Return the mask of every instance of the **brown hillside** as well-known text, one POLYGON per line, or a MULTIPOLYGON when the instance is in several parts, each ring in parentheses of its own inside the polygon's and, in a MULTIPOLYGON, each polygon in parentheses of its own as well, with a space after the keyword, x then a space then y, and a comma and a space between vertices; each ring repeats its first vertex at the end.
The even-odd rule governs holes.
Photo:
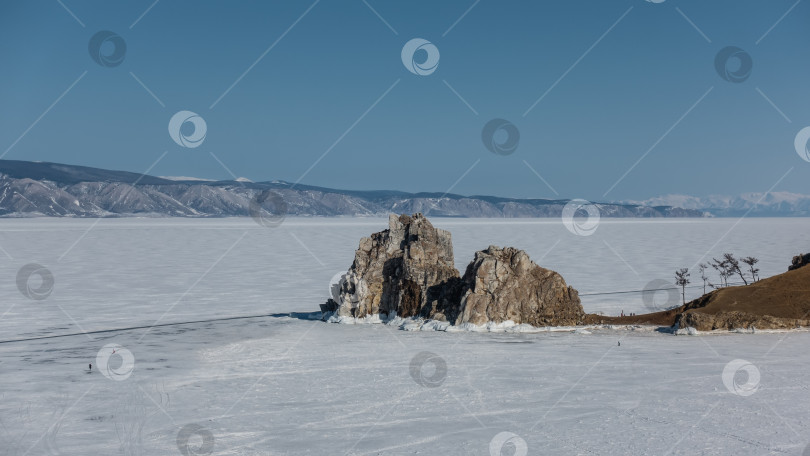
POLYGON ((794 328, 798 326, 810 326, 810 267, 802 267, 760 281, 747 286, 729 287, 714 291, 684 306, 684 311, 678 318, 679 327, 691 326, 699 330, 730 329, 738 328, 781 329, 794 328))
POLYGON ((810 317, 810 267, 805 267, 764 279, 747 286, 730 287, 717 290, 687 304, 687 311, 699 308, 699 312, 709 314, 715 314, 734 311, 760 315, 766 315, 781 318, 804 319, 810 317))
POLYGON ((677 323, 681 328, 690 326, 702 331, 721 329, 750 328, 765 329, 785 329, 800 326, 810 326, 810 266, 792 270, 760 281, 750 285, 723 288, 709 293, 685 305, 668 311, 624 317, 606 317, 590 314, 586 316, 585 324, 647 324, 671 326, 677 323))

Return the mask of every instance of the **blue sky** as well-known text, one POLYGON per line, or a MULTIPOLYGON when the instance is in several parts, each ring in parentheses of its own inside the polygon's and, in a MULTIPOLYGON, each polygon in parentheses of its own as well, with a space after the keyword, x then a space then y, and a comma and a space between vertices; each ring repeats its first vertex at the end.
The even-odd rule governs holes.
MULTIPOLYGON (((810 163, 801 160, 792 145, 796 132, 810 124, 810 2, 782 1, 543 1, 300 1, 271 2, 129 1, 6 1, 0 6, 0 151, 8 159, 51 161, 139 172, 226 179, 232 174, 256 180, 281 180, 346 189, 389 189, 540 198, 581 198, 598 201, 645 198, 670 193, 701 195, 773 190, 809 193, 810 163), (400 58, 404 44, 415 37, 430 41, 440 52, 439 66, 429 76, 410 73, 400 58), (208 132, 198 148, 185 148, 171 140, 168 119, 184 109, 203 117, 208 132), (521 134, 518 148, 510 155, 492 154, 482 142, 482 128, 495 117, 510 121, 521 134), (121 65, 105 67, 92 60, 87 44, 98 31, 113 31, 127 44, 121 65), (743 82, 726 82, 714 67, 717 53, 727 46, 737 46, 751 57, 753 69, 743 82)), ((739 62, 733 58, 726 68, 734 71, 739 62)))

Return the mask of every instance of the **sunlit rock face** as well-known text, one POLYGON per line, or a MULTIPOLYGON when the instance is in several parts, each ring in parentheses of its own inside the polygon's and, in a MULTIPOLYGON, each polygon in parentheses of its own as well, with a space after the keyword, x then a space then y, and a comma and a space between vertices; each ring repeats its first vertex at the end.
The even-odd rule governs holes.
POLYGON ((581 305, 577 290, 567 285, 561 275, 554 271, 540 267, 531 260, 526 252, 512 247, 501 248, 491 245, 488 249, 476 252, 474 260, 469 264, 463 278, 463 292, 460 302, 460 312, 454 324, 470 323, 480 325, 490 322, 498 323, 509 320, 519 324, 523 323, 535 326, 564 326, 581 324, 585 314, 581 305))

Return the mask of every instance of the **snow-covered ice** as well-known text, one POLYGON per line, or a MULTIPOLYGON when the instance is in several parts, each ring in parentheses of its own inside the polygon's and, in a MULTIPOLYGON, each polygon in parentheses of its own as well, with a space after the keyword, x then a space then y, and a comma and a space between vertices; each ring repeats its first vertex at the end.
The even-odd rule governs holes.
MULTIPOLYGON (((404 331, 394 324, 343 325, 318 322, 311 313, 329 296, 329 279, 349 265, 360 237, 386 227, 383 219, 288 219, 278 229, 265 229, 248 220, 103 220, 91 228, 93 220, 0 220, 1 273, 8 279, 0 283, 0 333, 3 341, 144 325, 137 329, 0 343, 0 455, 115 454, 179 455, 178 440, 223 455, 272 454, 405 454, 485 455, 505 441, 502 455, 526 445, 527 454, 801 454, 810 441, 809 332, 703 333, 684 337, 637 327, 529 328, 504 324, 478 330, 411 321, 417 331, 404 331), (25 299, 13 280, 20 267, 35 261, 53 272, 55 287, 45 301, 25 299), (260 317, 154 327, 150 325, 244 315, 260 317), (741 366, 729 379, 727 366, 741 366)), ((587 295, 607 291, 640 289, 652 279, 669 277, 677 267, 689 267, 719 240, 710 255, 728 251, 760 257, 763 276, 784 271, 792 255, 806 249, 810 232, 807 219, 745 220, 731 230, 736 220, 603 221, 593 237, 574 237, 557 221, 434 220, 436 225, 452 230, 457 262, 462 269, 475 251, 490 244, 513 245, 526 249, 537 263, 561 272, 569 284, 581 290, 586 311, 644 312, 639 295, 587 295)))
POLYGON ((381 325, 347 326, 286 317, 267 317, 167 327, 153 330, 144 339, 142 330, 0 345, 2 441, 3 454, 97 454, 177 455, 176 435, 187 425, 198 425, 213 434, 215 454, 398 454, 488 455, 490 440, 501 432, 512 432, 526 441, 530 454, 712 454, 801 454, 809 435, 807 379, 810 374, 809 333, 703 335, 682 338, 648 331, 598 330, 591 333, 543 332, 533 334, 408 332, 381 325), (132 352, 135 362, 131 375, 123 381, 112 380, 96 370, 87 374, 87 362, 107 343, 116 343, 132 352), (762 375, 756 393, 745 397, 730 392, 723 384, 723 368, 734 359, 746 359, 758 368, 762 375), (411 359, 426 350, 446 362, 438 387, 420 385, 411 377, 411 359))

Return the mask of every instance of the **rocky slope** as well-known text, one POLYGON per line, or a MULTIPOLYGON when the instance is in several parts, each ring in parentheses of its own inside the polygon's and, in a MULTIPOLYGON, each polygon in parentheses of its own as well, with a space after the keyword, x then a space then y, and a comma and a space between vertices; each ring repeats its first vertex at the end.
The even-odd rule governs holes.
POLYGON ((539 326, 575 325, 581 323, 585 315, 576 290, 568 286, 559 274, 534 264, 525 252, 511 247, 501 248, 493 246, 477 253, 461 278, 455 267, 450 233, 433 227, 422 214, 389 216, 389 228, 361 240, 352 265, 343 277, 333 297, 321 309, 339 317, 363 317, 380 314, 388 316, 411 317, 416 316, 460 325, 466 323, 481 325, 491 322, 500 323, 509 320, 539 326))
MULTIPOLYGON (((285 215, 316 216, 364 216, 421 212, 439 216, 476 217, 560 217, 567 200, 518 199, 434 193, 411 193, 392 191, 351 191, 292 184, 280 181, 266 182, 232 181, 175 180, 133 173, 51 163, 0 160, 0 216, 13 217, 36 216, 103 217, 116 216, 157 216, 202 217, 251 216, 251 202, 264 192, 271 191, 284 201, 285 215)), ((681 209, 676 207, 605 203, 598 205, 602 217, 703 217, 703 211, 681 209)))

